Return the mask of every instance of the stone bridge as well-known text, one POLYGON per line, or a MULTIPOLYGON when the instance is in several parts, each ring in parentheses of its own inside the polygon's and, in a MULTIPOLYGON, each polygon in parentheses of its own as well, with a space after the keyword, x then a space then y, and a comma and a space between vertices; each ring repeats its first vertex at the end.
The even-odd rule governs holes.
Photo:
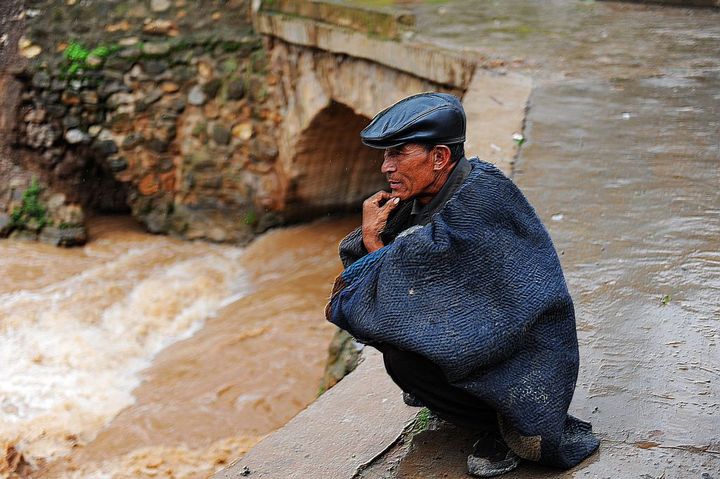
POLYGON ((405 13, 386 13, 349 6, 306 1, 259 2, 255 5, 254 20, 255 29, 266 37, 271 60, 270 67, 282 83, 283 120, 278 132, 279 152, 277 166, 283 209, 287 218, 292 219, 355 208, 369 194, 383 187, 383 178, 378 174, 381 154, 364 147, 359 140, 359 132, 377 112, 404 97, 423 91, 443 91, 464 97, 470 125, 474 127, 468 134, 469 152, 492 159, 507 170, 514 154, 512 133, 521 129, 522 114, 530 81, 478 68, 481 59, 471 54, 466 55, 412 42, 413 15, 405 13), (499 124, 490 120, 499 110, 513 111, 509 122, 504 114, 499 124), (471 93, 478 90, 490 91, 491 95, 477 96, 471 93))

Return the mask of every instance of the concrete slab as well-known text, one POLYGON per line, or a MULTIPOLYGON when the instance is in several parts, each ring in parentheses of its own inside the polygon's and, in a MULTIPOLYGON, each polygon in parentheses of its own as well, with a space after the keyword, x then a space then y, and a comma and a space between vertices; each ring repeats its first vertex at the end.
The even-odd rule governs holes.
POLYGON ((276 433, 263 440, 245 456, 213 477, 217 479, 228 479, 249 476, 253 478, 350 478, 392 446, 415 415, 417 408, 410 408, 403 403, 401 392, 385 373, 381 354, 372 348, 366 348, 363 361, 354 372, 328 391, 276 433))
POLYGON ((512 166, 517 150, 518 143, 513 140, 513 134, 522 132, 526 106, 531 91, 532 81, 530 77, 514 73, 500 73, 478 69, 470 83, 463 99, 463 104, 467 118, 467 138, 465 146, 466 153, 470 156, 478 156, 483 160, 493 163, 509 176, 512 172, 512 166))
POLYGON ((289 43, 368 60, 444 85, 465 89, 469 83, 476 64, 464 55, 435 46, 386 40, 370 37, 362 33, 305 18, 259 12, 255 17, 255 27, 258 32, 279 38, 289 43))
POLYGON ((335 2, 325 2, 313 0, 277 0, 270 2, 266 1, 258 8, 262 11, 280 13, 296 17, 302 17, 354 30, 370 36, 396 40, 400 39, 402 34, 415 24, 415 17, 411 13, 394 8, 385 10, 335 2))

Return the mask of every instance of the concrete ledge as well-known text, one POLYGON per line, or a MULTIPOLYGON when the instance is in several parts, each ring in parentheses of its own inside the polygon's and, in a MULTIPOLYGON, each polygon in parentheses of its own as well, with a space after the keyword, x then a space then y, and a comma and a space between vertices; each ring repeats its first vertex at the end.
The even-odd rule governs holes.
POLYGON ((280 430, 264 439, 242 458, 214 476, 215 479, 233 479, 248 476, 255 478, 352 478, 392 446, 415 416, 418 408, 410 408, 403 403, 401 392, 384 371, 381 354, 374 349, 366 348, 363 361, 358 368, 299 414, 280 430))
POLYGON ((469 156, 477 156, 481 159, 493 163, 507 175, 512 176, 515 157, 518 151, 518 143, 512 139, 514 133, 522 133, 527 105, 531 91, 532 81, 530 77, 514 73, 499 73, 478 69, 466 91, 462 101, 467 117, 467 137, 464 149, 469 156))
POLYGON ((275 37, 290 43, 369 60, 434 82, 441 85, 451 86, 465 90, 469 84, 476 64, 454 52, 431 46, 372 38, 363 33, 308 19, 292 17, 287 15, 260 11, 255 15, 255 27, 257 32, 275 37))
POLYGON ((260 7, 260 11, 279 13, 298 16, 355 30, 368 35, 391 39, 399 39, 402 33, 415 25, 415 17, 411 12, 398 11, 388 12, 354 6, 310 0, 277 0, 269 1, 265 0, 260 7))

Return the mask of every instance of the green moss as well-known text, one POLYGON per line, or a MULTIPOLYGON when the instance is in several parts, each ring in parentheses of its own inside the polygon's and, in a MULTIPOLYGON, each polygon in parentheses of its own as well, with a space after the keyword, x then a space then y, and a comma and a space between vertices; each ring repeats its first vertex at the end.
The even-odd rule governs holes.
POLYGON ((81 63, 85 62, 90 52, 79 43, 74 41, 72 41, 64 51, 63 54, 64 57, 71 62, 76 62, 81 63))
POLYGON ((119 2, 114 8, 112 12, 111 16, 114 17, 124 18, 128 16, 130 11, 131 6, 130 2, 119 2))
POLYGON ((13 210, 11 214, 11 224, 14 229, 33 229, 37 230, 41 229, 49 223, 47 216, 47 209, 40 199, 40 195, 42 192, 42 188, 35 177, 33 178, 29 187, 23 194, 21 205, 13 210))
POLYGON ((207 132, 207 123, 203 121, 201 121, 196 124, 193 128, 191 133, 193 137, 198 137, 203 134, 207 132))
POLYGON ((224 73, 229 74, 233 73, 238 70, 239 65, 236 59, 232 58, 230 58, 226 60, 221 64, 221 68, 224 73))
POLYGON ((258 220, 257 215, 255 211, 251 209, 247 212, 245 216, 244 221, 246 225, 254 225, 256 224, 258 220))
POLYGON ((183 51, 194 47, 193 43, 185 38, 180 38, 173 41, 171 45, 171 51, 176 52, 183 51))
POLYGON ((321 2, 310 0, 278 0, 271 2, 263 2, 261 10, 293 18, 301 18, 310 19, 358 31, 375 38, 390 39, 398 39, 402 30, 415 24, 415 16, 408 11, 399 11, 392 0, 359 1, 351 2, 346 0, 342 2, 321 2))
POLYGON ((65 77, 72 77, 77 76, 86 70, 100 69, 107 58, 121 49, 120 46, 112 44, 102 44, 90 49, 86 48, 82 43, 72 40, 62 53, 65 60, 65 64, 62 68, 65 77))
POLYGON ((417 414, 414 422, 412 428, 412 433, 418 433, 423 431, 427 429, 428 427, 431 415, 432 414, 430 410, 426 408, 422 408, 417 414))
POLYGON ((81 67, 81 65, 77 63, 71 63, 73 64, 69 65, 66 71, 67 76, 74 76, 80 71, 81 67))
POLYGON ((248 66, 249 73, 256 73, 265 74, 267 66, 267 56, 265 51, 262 47, 250 53, 250 60, 248 66))
POLYGON ((64 15, 61 7, 55 7, 52 12, 52 21, 55 23, 60 23, 65 20, 64 19, 64 15))
POLYGON ((232 41, 222 41, 221 43, 220 41, 220 46, 223 51, 227 53, 238 51, 242 46, 242 42, 232 41))
POLYGON ((95 48, 89 52, 88 56, 94 56, 100 58, 107 58, 112 52, 111 47, 103 45, 102 45, 95 48))

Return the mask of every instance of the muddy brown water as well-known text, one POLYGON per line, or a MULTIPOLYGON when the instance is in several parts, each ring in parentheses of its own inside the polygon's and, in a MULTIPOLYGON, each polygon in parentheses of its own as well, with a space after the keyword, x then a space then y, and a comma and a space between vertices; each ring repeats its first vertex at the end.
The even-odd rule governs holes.
POLYGON ((205 477, 243 453, 265 435, 281 426, 316 397, 334 327, 324 320, 323 310, 333 278, 342 268, 337 257, 337 242, 354 226, 358 219, 330 220, 269 232, 246 249, 203 243, 189 243, 144 233, 128 219, 100 218, 91 223, 91 242, 83 248, 66 250, 33 243, 0 241, 0 339, 3 368, 0 372, 0 439, 22 451, 28 461, 36 466, 46 463, 33 477, 205 477))

